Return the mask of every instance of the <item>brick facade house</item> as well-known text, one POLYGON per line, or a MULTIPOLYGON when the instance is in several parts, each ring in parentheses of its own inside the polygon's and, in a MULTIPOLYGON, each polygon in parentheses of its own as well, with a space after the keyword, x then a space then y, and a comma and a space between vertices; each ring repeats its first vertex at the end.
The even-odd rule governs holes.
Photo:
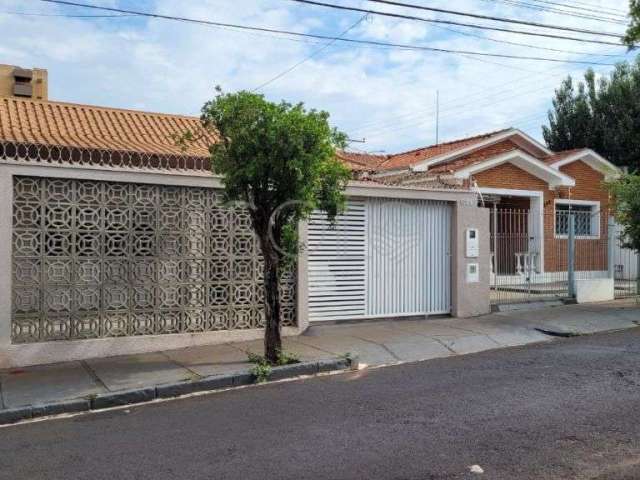
POLYGON ((498 274, 512 274, 521 272, 525 261, 530 262, 536 272, 566 272, 568 220, 570 214, 575 218, 577 244, 576 253, 576 269, 584 271, 600 272, 607 269, 606 247, 609 212, 609 195, 603 183, 619 174, 619 169, 591 149, 579 149, 561 152, 550 151, 547 147, 517 129, 506 129, 473 137, 431 146, 393 155, 373 155, 346 153, 341 156, 357 175, 395 184, 412 185, 435 182, 462 185, 477 192, 480 204, 492 209, 496 218, 491 227, 495 237, 502 240, 493 242, 494 256, 502 256, 498 274))

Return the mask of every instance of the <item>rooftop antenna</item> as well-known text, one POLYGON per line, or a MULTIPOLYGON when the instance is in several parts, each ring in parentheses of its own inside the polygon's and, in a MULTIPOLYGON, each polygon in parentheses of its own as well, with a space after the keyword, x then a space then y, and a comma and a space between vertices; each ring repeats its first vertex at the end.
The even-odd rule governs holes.
POLYGON ((439 144, 439 90, 436 90, 436 124, 435 145, 439 144))

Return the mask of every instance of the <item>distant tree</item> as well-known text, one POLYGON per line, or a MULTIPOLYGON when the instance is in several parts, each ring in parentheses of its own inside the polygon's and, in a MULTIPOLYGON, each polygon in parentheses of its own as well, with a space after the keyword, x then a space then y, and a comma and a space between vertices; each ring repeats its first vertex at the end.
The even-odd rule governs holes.
POLYGON ((634 45, 640 41, 640 0, 629 0, 629 9, 630 23, 626 32, 623 42, 631 48, 636 46, 634 45))
POLYGON ((261 95, 245 91, 225 94, 217 87, 217 96, 203 106, 201 118, 203 126, 216 132, 219 141, 210 145, 213 172, 222 176, 226 200, 246 202, 264 260, 265 358, 273 364, 277 363, 282 350, 280 331, 281 322, 279 288, 282 268, 294 258, 298 248, 297 231, 298 221, 308 217, 315 208, 324 211, 331 220, 343 209, 345 199, 343 193, 351 173, 335 156, 336 150, 345 146, 347 136, 328 125, 328 112, 304 109, 303 104, 276 103, 269 102, 261 95))
POLYGON ((621 239, 624 246, 640 253, 640 175, 630 174, 626 174, 608 184, 612 197, 613 212, 617 222, 622 226, 622 232, 621 239))
MULTIPOLYGON (((557 151, 589 146, 594 144, 593 117, 588 96, 586 92, 585 84, 579 82, 577 92, 572 79, 568 77, 562 83, 560 88, 556 90, 555 97, 552 102, 554 111, 549 113, 549 127, 543 125, 543 133, 545 140, 550 148, 557 151)), ((588 83, 593 80, 593 71, 588 71, 585 77, 588 83)))
POLYGON ((584 82, 578 82, 577 89, 571 77, 566 78, 556 91, 552 109, 548 113, 549 126, 543 126, 543 137, 551 150, 563 150, 575 148, 591 148, 618 166, 626 166, 633 170, 640 170, 640 57, 633 63, 619 63, 609 77, 597 80, 594 72, 590 69, 585 73, 584 82))

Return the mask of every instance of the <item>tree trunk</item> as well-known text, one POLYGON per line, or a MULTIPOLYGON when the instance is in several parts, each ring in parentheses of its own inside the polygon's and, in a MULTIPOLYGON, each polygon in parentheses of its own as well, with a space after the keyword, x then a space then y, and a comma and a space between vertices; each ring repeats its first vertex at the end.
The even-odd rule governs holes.
POLYGON ((265 254, 264 259, 264 290, 265 296, 264 300, 265 314, 265 331, 264 344, 265 358, 273 364, 277 363, 278 357, 282 349, 282 345, 280 333, 280 310, 279 287, 279 264, 277 256, 272 252, 265 254))

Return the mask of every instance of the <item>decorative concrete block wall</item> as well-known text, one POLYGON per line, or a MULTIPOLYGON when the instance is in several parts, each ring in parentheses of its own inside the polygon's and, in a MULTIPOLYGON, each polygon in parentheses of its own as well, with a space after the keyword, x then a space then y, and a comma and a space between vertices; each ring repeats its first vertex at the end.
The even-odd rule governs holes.
MULTIPOLYGON (((254 329, 264 326, 262 274, 262 261, 247 210, 222 206, 220 190, 202 187, 152 185, 148 184, 15 176, 13 180, 12 285, 12 343, 21 343, 114 337, 254 329)), ((295 276, 290 272, 285 274, 281 295, 283 326, 295 326, 295 276)))

